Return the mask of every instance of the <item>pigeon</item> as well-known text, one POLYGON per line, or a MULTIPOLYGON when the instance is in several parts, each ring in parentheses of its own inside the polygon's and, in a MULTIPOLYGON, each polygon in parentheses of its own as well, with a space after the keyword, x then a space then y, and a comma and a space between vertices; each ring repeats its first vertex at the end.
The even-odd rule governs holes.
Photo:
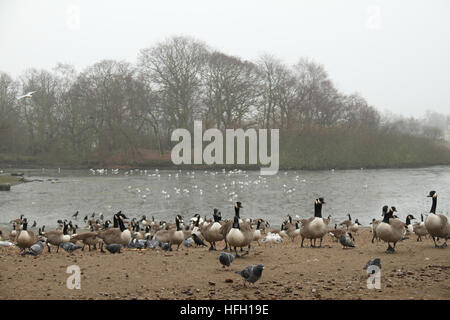
POLYGON ((122 245, 118 244, 108 244, 110 245, 106 245, 106 249, 111 253, 113 254, 118 253, 120 253, 120 248, 121 250, 122 245))
POLYGON ((350 247, 355 247, 353 240, 352 234, 350 233, 348 233, 349 237, 348 238, 345 234, 341 234, 339 238, 339 240, 343 248, 350 247))
POLYGON ((235 255, 229 253, 223 252, 222 251, 219 255, 219 260, 223 267, 224 268, 225 266, 230 267, 231 264, 235 258, 235 255))
POLYGON ((204 242, 194 233, 193 232, 192 237, 197 247, 198 246, 206 246, 206 244, 204 244, 204 242))
POLYGON ((65 242, 61 244, 60 243, 60 247, 64 249, 66 252, 71 253, 76 250, 81 248, 82 247, 78 246, 71 242, 65 242))
POLYGON ((188 247, 192 247, 193 240, 192 237, 190 237, 184 240, 184 246, 188 247))
POLYGON ((133 248, 140 249, 144 249, 146 246, 146 241, 142 240, 139 240, 134 237, 132 241, 131 240, 129 246, 133 248))
MULTIPOLYGON (((380 258, 374 258, 376 259, 369 260, 369 261, 363 269, 366 270, 371 266, 377 266, 380 270, 381 268, 381 262, 380 258)), ((375 270, 372 270, 372 273, 375 273, 375 270)))
POLYGON ((24 98, 31 98, 32 96, 36 91, 33 91, 29 92, 24 95, 17 97, 17 100, 20 100, 24 98))
POLYGON ((237 274, 241 275, 244 281, 244 287, 245 285, 245 281, 252 283, 254 283, 258 280, 259 280, 262 275, 262 270, 263 272, 264 266, 261 264, 257 265, 252 265, 247 267, 241 271, 235 272, 237 274))
POLYGON ((29 248, 29 250, 21 254, 24 255, 29 254, 35 256, 41 254, 44 248, 44 244, 42 241, 38 241, 29 248))
POLYGON ((74 217, 76 219, 79 213, 79 211, 76 212, 76 213, 71 216, 74 217))
POLYGON ((152 236, 148 235, 150 236, 147 236, 146 245, 147 248, 154 249, 158 247, 160 243, 158 240, 154 239, 152 241, 152 236))
POLYGON ((167 251, 172 251, 172 249, 169 243, 167 243, 159 242, 159 246, 160 246, 162 250, 167 251))

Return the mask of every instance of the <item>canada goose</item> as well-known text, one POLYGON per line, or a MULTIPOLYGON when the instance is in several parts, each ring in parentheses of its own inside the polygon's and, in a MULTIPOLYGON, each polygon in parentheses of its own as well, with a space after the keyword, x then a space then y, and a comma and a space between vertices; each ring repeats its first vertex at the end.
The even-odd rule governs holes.
POLYGON ((29 248, 34 244, 36 243, 36 239, 35 234, 31 231, 27 230, 27 218, 23 220, 22 230, 18 233, 17 238, 17 243, 19 247, 20 247, 22 251, 25 249, 29 248))
POLYGON ((421 222, 415 223, 413 227, 414 234, 415 233, 418 237, 417 236, 417 241, 422 241, 422 236, 426 236, 428 233, 427 229, 426 229, 423 217, 423 214, 421 214, 421 222))
POLYGON ((105 230, 98 231, 97 237, 101 238, 104 242, 100 244, 101 253, 106 253, 103 249, 103 243, 107 245, 114 244, 124 245, 128 245, 131 239, 131 234, 130 230, 126 229, 122 220, 125 216, 120 211, 113 216, 114 224, 119 226, 119 228, 109 228, 105 230))
POLYGON ((77 217, 79 213, 79 211, 75 211, 77 212, 71 216, 76 219, 77 219, 77 217))
POLYGON ((262 240, 264 236, 263 237, 262 228, 263 223, 262 225, 263 220, 262 219, 258 219, 257 221, 256 230, 253 231, 253 241, 256 241, 260 246, 260 240, 262 240))
MULTIPOLYGON (((226 245, 224 249, 222 250, 226 250, 228 247, 228 242, 227 238, 226 238, 233 225, 234 221, 234 219, 233 219, 225 222, 221 227, 219 232, 222 234, 224 240, 226 245)), ((243 221, 241 220, 240 219, 240 209, 243 208, 241 204, 241 202, 236 202, 234 208, 235 212, 235 216, 237 216, 239 221, 243 221)), ((230 250, 231 252, 231 248, 230 246, 230 250)), ((206 216, 205 219, 206 221, 206 216)))
POLYGON ((334 229, 330 229, 329 232, 330 235, 335 238, 336 242, 339 241, 341 235, 344 234, 345 236, 346 232, 347 231, 342 228, 337 228, 337 224, 336 223, 334 229))
POLYGON ((393 206, 390 210, 389 207, 384 205, 382 214, 384 217, 382 222, 380 222, 376 228, 376 233, 379 238, 384 241, 388 243, 388 247, 385 253, 395 253, 395 244, 403 238, 403 233, 405 228, 405 224, 397 218, 393 218, 393 213, 397 210, 393 206), (393 247, 390 244, 391 241, 394 244, 393 247))
POLYGON ((91 246, 96 246, 96 245, 101 243, 102 239, 97 237, 97 232, 96 232, 90 231, 92 232, 87 232, 73 236, 72 237, 73 240, 79 241, 83 243, 82 251, 84 251, 85 246, 87 245, 89 249, 90 252, 91 250, 91 246))
POLYGON ((430 191, 428 197, 432 197, 432 206, 428 215, 425 221, 425 226, 428 232, 431 236, 434 242, 436 248, 443 248, 447 247, 447 241, 450 234, 450 225, 448 221, 447 217, 442 214, 436 214, 437 199, 437 195, 436 191, 430 191), (441 246, 437 245, 437 238, 444 238, 444 242, 441 246))
POLYGON ((406 218, 406 222, 405 226, 406 230, 408 233, 412 233, 414 232, 413 227, 410 220, 415 219, 413 215, 409 214, 406 218))
MULTIPOLYGON (((253 239, 253 230, 250 225, 250 223, 244 222, 239 224, 239 217, 235 214, 232 227, 228 233, 226 239, 230 246, 235 248, 236 257, 241 257, 237 253, 237 247, 243 247, 248 246, 248 249, 244 255, 249 253, 250 249, 250 245, 253 239)), ((238 206, 241 208, 243 206, 238 206)))
POLYGON ((15 219, 9 222, 17 225, 19 225, 23 224, 23 219, 24 215, 22 214, 21 213, 20 218, 16 219, 15 219))
POLYGON ((3 233, 0 229, 0 241, 4 241, 5 240, 3 236, 3 233))
MULTIPOLYGON (((215 242, 223 240, 224 238, 220 230, 222 226, 220 223, 221 218, 221 214, 219 210, 218 209, 214 209, 213 215, 214 223, 204 224, 201 226, 200 231, 205 240, 210 243, 210 247, 209 250, 216 250, 216 247, 215 242)), ((199 218, 197 218, 197 222, 199 222, 199 218)))
POLYGON ((9 236, 9 240, 13 241, 14 243, 16 239, 18 233, 16 229, 16 224, 13 224, 13 228, 10 232, 9 236))
POLYGON ((301 245, 302 249, 304 247, 303 244, 305 238, 310 239, 311 243, 311 247, 316 247, 315 242, 317 238, 321 238, 320 239, 319 249, 321 247, 323 238, 328 232, 328 224, 330 220, 330 216, 326 219, 322 219, 322 207, 325 203, 324 198, 320 197, 321 198, 316 199, 314 205, 315 212, 314 213, 314 217, 306 219, 301 219, 302 225, 300 230, 300 234, 302 238, 301 245), (312 244, 312 240, 314 240, 314 245, 312 244))
POLYGON ((377 236, 376 232, 376 228, 381 221, 379 220, 375 220, 377 219, 373 218, 371 223, 369 224, 372 224, 372 230, 373 236, 371 242, 374 243, 374 239, 376 238, 378 242, 381 239, 377 236))
POLYGON ((297 220, 294 225, 290 225, 286 232, 289 238, 293 241, 294 241, 295 237, 299 236, 300 234, 299 222, 297 220))
POLYGON ((173 244, 177 245, 177 251, 183 242, 185 238, 184 233, 181 227, 182 219, 181 215, 177 215, 175 219, 176 229, 175 231, 174 229, 168 230, 161 230, 156 233, 155 236, 158 241, 165 243, 169 243, 170 247, 171 248, 173 244))
POLYGON ((358 229, 358 225, 359 226, 362 224, 360 223, 359 222, 357 218, 355 221, 355 222, 348 227, 348 230, 354 233, 357 233, 358 229))
POLYGON ((39 235, 44 237, 45 238, 45 242, 48 248, 48 252, 51 253, 50 244, 57 246, 57 254, 59 251, 60 244, 61 244, 65 242, 69 242, 71 239, 70 235, 68 235, 68 227, 69 225, 65 222, 64 221, 64 226, 62 231, 57 230, 46 232, 42 232, 41 228, 40 230, 39 228, 39 235))
POLYGON ((348 214, 347 215, 349 219, 344 221, 338 225, 340 225, 346 227, 347 230, 350 229, 348 228, 354 224, 352 221, 351 216, 352 215, 348 214))

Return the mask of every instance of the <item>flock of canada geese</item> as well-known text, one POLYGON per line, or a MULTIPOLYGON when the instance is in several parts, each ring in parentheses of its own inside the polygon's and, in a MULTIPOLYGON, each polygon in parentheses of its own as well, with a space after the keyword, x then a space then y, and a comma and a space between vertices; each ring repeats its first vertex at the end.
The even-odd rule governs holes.
MULTIPOLYGON (((167 251, 172 250, 175 245, 177 251, 181 245, 188 247, 208 246, 204 243, 209 243, 209 250, 217 250, 217 242, 225 241, 224 251, 228 250, 235 253, 235 257, 240 257, 249 253, 253 242, 280 242, 286 239, 301 238, 300 246, 304 248, 304 239, 310 240, 310 247, 321 247, 323 238, 329 234, 342 244, 343 248, 354 247, 354 243, 352 233, 357 233, 360 224, 358 220, 352 221, 351 215, 339 226, 329 227, 331 216, 322 218, 322 207, 325 203, 324 198, 320 197, 314 201, 314 216, 306 219, 294 219, 290 216, 285 219, 279 229, 270 228, 270 224, 262 219, 241 218, 240 211, 243 207, 240 201, 235 203, 233 219, 223 221, 221 212, 217 209, 213 209, 212 220, 197 214, 186 224, 181 215, 176 215, 174 223, 149 219, 145 216, 130 219, 121 211, 113 215, 113 221, 107 220, 101 215, 95 220, 95 213, 83 219, 90 231, 77 234, 78 225, 72 221, 58 220, 59 227, 55 230, 45 232, 45 226, 40 227, 36 233, 28 229, 28 220, 22 216, 12 221, 12 229, 8 236, 0 230, 0 246, 18 245, 22 254, 39 255, 46 246, 50 254, 52 246, 56 247, 56 253, 61 248, 70 253, 78 249, 84 250, 87 245, 89 251, 99 249, 104 254, 104 246, 110 253, 120 253, 120 248, 127 247, 142 249, 153 249, 160 248, 167 251)), ((437 200, 437 191, 430 191, 428 195, 432 200, 432 206, 424 222, 424 214, 421 214, 421 221, 412 225, 410 221, 416 218, 409 214, 404 223, 395 215, 397 211, 395 207, 383 206, 382 211, 383 220, 372 219, 372 242, 381 240, 389 244, 386 253, 394 253, 397 243, 411 234, 417 234, 417 242, 429 234, 436 248, 445 248, 450 234, 450 225, 446 216, 442 214, 436 214, 437 200), (444 244, 437 244, 442 239, 444 244)), ((71 216, 77 222, 79 212, 71 216)))

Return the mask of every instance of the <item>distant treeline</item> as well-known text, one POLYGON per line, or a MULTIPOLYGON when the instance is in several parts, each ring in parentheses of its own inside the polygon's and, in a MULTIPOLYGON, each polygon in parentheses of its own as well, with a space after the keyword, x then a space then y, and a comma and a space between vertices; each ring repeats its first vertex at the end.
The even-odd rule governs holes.
MULTIPOLYGON (((280 128, 280 165, 284 168, 318 169, 323 168, 391 167, 442 164, 450 164, 450 149, 445 141, 442 123, 424 123, 415 119, 392 119, 383 117, 358 94, 347 95, 337 90, 323 66, 303 57, 294 66, 288 66, 271 56, 263 56, 257 61, 251 62, 213 50, 203 43, 189 37, 174 37, 140 51, 136 65, 123 61, 103 60, 78 72, 70 65, 58 64, 52 71, 28 69, 17 80, 0 71, 0 163, 89 165, 136 165, 171 164, 167 156, 174 144, 170 139, 172 131, 177 128, 185 128, 192 131, 194 120, 202 119, 204 129, 211 128, 252 128, 280 128), (17 99, 18 95, 35 90, 32 98, 17 99)), ((447 123, 448 117, 434 114, 434 118, 447 123)))

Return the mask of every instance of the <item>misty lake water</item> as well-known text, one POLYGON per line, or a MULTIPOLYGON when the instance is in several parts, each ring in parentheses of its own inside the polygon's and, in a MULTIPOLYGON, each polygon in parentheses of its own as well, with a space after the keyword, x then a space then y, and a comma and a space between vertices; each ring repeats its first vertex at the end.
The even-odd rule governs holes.
POLYGON ((77 224, 84 227, 82 220, 85 215, 102 212, 106 218, 111 219, 114 213, 121 210, 129 217, 154 216, 156 220, 173 221, 176 214, 182 214, 185 220, 197 213, 211 217, 213 208, 218 208, 226 220, 234 215, 233 205, 234 201, 241 201, 244 208, 240 217, 262 218, 268 220, 272 226, 278 226, 287 215, 305 217, 313 216, 313 202, 320 195, 327 201, 323 208, 323 217, 331 215, 333 225, 344 220, 347 213, 358 219, 364 226, 368 226, 372 218, 380 218, 382 205, 396 206, 399 216, 402 220, 410 213, 420 220, 420 213, 428 213, 432 202, 426 196, 431 189, 438 192, 438 211, 450 217, 450 165, 426 168, 400 169, 313 171, 280 171, 276 176, 260 176, 258 171, 235 172, 221 171, 136 170, 131 173, 121 169, 118 174, 94 175, 88 170, 21 170, 7 170, 25 172, 27 178, 45 180, 13 186, 10 192, 0 192, 0 226, 11 228, 9 221, 24 214, 31 224, 35 219, 40 226, 54 227, 58 219, 70 219, 76 211, 80 211, 77 224), (49 178, 59 179, 53 184, 49 178))

